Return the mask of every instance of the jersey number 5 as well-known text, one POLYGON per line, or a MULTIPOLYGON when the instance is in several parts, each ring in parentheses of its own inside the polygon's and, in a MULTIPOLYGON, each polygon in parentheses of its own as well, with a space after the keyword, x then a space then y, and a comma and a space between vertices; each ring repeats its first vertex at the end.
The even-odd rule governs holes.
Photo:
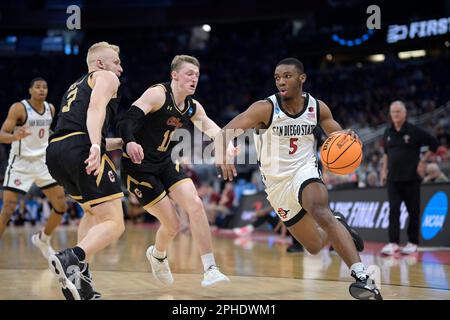
POLYGON ((67 104, 62 108, 62 112, 68 112, 70 111, 71 103, 75 100, 78 88, 79 87, 76 87, 68 93, 67 98, 67 104))
POLYGON ((161 144, 158 148, 157 150, 161 152, 166 152, 169 146, 170 141, 175 132, 175 130, 168 130, 166 131, 165 131, 163 140, 161 144))
POLYGON ((290 147, 289 154, 291 155, 295 153, 297 151, 298 147, 296 143, 297 143, 298 139, 299 138, 290 138, 290 147))

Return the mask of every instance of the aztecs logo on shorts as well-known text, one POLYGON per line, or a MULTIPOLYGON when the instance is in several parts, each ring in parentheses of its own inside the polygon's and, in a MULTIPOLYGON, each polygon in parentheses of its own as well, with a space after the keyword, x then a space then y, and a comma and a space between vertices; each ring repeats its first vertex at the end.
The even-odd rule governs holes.
POLYGON ((113 171, 109 170, 111 171, 108 171, 108 176, 111 182, 115 182, 115 178, 116 179, 114 174, 113 171))
POLYGON ((288 214, 290 210, 286 210, 282 208, 278 208, 277 212, 278 214, 282 219, 286 219, 288 214))
POLYGON ((16 186, 20 186, 22 183, 20 179, 16 179, 15 178, 14 183, 16 186))

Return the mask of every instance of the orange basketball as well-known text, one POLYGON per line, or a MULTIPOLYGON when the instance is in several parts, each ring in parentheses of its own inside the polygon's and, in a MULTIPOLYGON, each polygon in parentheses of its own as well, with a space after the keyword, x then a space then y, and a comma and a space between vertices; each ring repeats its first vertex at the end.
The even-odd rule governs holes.
POLYGON ((360 166, 363 156, 362 145, 360 141, 353 139, 350 135, 342 133, 331 135, 324 141, 320 153, 321 160, 324 168, 331 172, 342 175, 352 173, 360 166))

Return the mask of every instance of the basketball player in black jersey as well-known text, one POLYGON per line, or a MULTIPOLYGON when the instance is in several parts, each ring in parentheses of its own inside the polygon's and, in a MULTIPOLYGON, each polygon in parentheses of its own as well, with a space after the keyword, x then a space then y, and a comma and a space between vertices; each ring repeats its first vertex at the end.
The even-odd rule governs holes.
POLYGON ((86 300, 99 298, 99 294, 93 290, 92 279, 88 267, 89 258, 95 253, 117 240, 124 231, 123 213, 121 202, 123 195, 114 165, 106 151, 122 147, 121 139, 105 139, 108 127, 117 110, 119 99, 118 94, 119 80, 122 70, 118 47, 101 41, 91 46, 87 55, 88 72, 69 87, 63 98, 55 132, 50 138, 46 160, 50 173, 74 200, 80 203, 85 212, 78 229, 78 241, 76 246, 59 252, 49 257, 49 266, 58 279, 66 299, 86 300))
POLYGON ((275 83, 279 92, 265 100, 255 102, 244 112, 237 116, 226 125, 216 139, 216 160, 221 167, 224 180, 232 179, 235 174, 235 169, 230 158, 226 159, 224 154, 229 142, 245 130, 255 128, 257 132, 256 138, 260 142, 259 163, 262 174, 266 175, 265 181, 268 198, 274 208, 278 208, 280 216, 293 236, 311 253, 316 254, 331 242, 333 247, 349 268, 356 282, 351 284, 349 290, 351 295, 357 299, 382 299, 380 293, 372 279, 370 279, 357 251, 362 251, 364 246, 362 239, 346 222, 342 214, 335 212, 333 216, 328 203, 328 192, 315 166, 315 151, 312 134, 284 134, 279 139, 276 134, 277 126, 288 124, 301 125, 314 122, 313 126, 320 126, 327 134, 346 133, 353 139, 359 139, 353 130, 342 130, 341 126, 335 121, 328 106, 323 102, 313 98, 303 92, 303 84, 306 80, 303 64, 295 58, 287 58, 278 63, 274 73, 275 83), (279 148, 278 159, 269 159, 262 150, 270 149, 269 144, 284 143, 276 147, 279 148), (293 170, 292 175, 286 178, 280 176, 279 172, 293 170), (291 218, 285 219, 290 210, 291 218), (295 152, 301 148, 301 154, 295 152))
POLYGON ((203 286, 209 286, 222 282, 229 282, 228 278, 219 271, 214 259, 210 229, 202 202, 191 179, 187 177, 180 166, 171 160, 171 152, 174 145, 170 140, 177 128, 183 128, 190 120, 202 131, 212 138, 221 130, 206 114, 202 105, 191 97, 195 91, 199 76, 199 61, 192 56, 180 55, 174 58, 171 65, 171 82, 152 86, 132 105, 118 125, 119 132, 127 149, 122 160, 123 180, 128 190, 136 196, 146 211, 158 218, 161 224, 157 232, 155 243, 148 248, 146 254, 151 266, 154 277, 163 285, 169 285, 174 282, 167 259, 166 249, 179 231, 180 222, 170 198, 188 214, 193 238, 199 250, 204 269, 203 286))

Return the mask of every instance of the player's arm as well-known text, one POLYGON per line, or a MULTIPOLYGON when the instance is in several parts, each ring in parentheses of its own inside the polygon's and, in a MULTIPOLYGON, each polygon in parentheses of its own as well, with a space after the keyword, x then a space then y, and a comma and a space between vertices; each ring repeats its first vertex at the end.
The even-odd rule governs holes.
POLYGON ((351 129, 343 130, 339 123, 333 118, 330 108, 322 101, 318 99, 319 105, 319 112, 320 116, 319 123, 322 128, 328 136, 329 135, 339 133, 345 133, 350 135, 355 139, 359 139, 356 133, 352 130, 351 129))
POLYGON ((56 125, 57 120, 56 117, 56 109, 53 104, 49 103, 52 119, 52 123, 51 123, 49 131, 50 131, 50 136, 54 131, 54 129, 56 125))
POLYGON ((16 127, 26 120, 26 113, 24 108, 21 103, 14 103, 9 110, 7 117, 2 126, 0 130, 0 143, 11 143, 22 139, 31 134, 25 127, 20 126, 16 127), (15 131, 14 130, 17 127, 15 131))
POLYGON ((54 118, 56 113, 56 110, 53 104, 49 103, 51 104, 49 104, 52 118, 54 118))
POLYGON ((231 141, 249 129, 267 127, 269 124, 273 106, 267 100, 261 100, 254 103, 245 111, 234 118, 216 135, 215 142, 216 163, 221 167, 223 178, 225 180, 233 180, 233 176, 237 175, 236 169, 232 163, 232 156, 225 157, 227 147, 231 141))
POLYGON ((155 86, 146 90, 139 99, 135 101, 128 111, 123 115, 122 119, 118 122, 117 127, 119 134, 122 139, 126 149, 126 151, 132 162, 138 164, 142 162, 144 155, 142 147, 135 142, 134 134, 136 130, 146 114, 159 110, 165 102, 165 90, 160 86, 155 86))
POLYGON ((204 108, 198 101, 194 100, 194 101, 196 105, 196 111, 194 115, 192 116, 191 120, 196 127, 201 131, 207 135, 212 139, 214 139, 221 129, 220 128, 215 122, 208 117, 204 109, 204 108))
POLYGON ((95 176, 98 175, 100 168, 100 162, 101 154, 100 145, 102 138, 102 129, 106 115, 106 107, 109 102, 117 92, 119 85, 119 78, 112 72, 103 70, 94 73, 92 79, 93 83, 93 87, 87 112, 87 118, 86 123, 89 136, 92 145, 91 145, 89 157, 85 162, 87 165, 86 170, 87 174, 91 174, 93 172, 95 176))

